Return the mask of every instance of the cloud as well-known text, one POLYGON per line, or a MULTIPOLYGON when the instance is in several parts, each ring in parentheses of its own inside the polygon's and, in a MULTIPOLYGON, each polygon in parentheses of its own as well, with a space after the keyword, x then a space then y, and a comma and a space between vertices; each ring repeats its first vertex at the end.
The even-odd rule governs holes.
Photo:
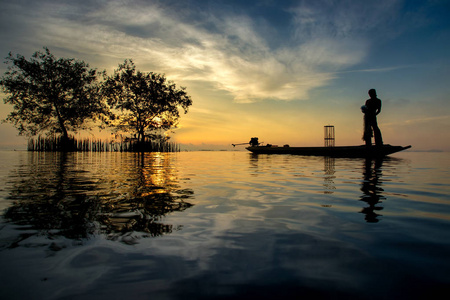
POLYGON ((403 126, 414 125, 420 125, 426 123, 432 123, 437 124, 435 123, 449 124, 450 122, 450 115, 444 115, 442 116, 422 117, 417 118, 413 119, 402 120, 400 121, 386 123, 383 125, 390 126, 400 126, 405 125, 403 126))
POLYGON ((359 73, 357 72, 366 73, 377 73, 390 72, 405 69, 415 67, 414 65, 410 65, 406 66, 396 66, 379 68, 363 69, 347 70, 339 73, 359 73))
MULTIPOLYGON (((338 5, 325 1, 320 6, 313 2, 304 2, 298 7, 285 9, 291 18, 288 23, 291 27, 283 29, 291 41, 277 45, 269 45, 273 34, 277 34, 279 29, 266 30, 272 25, 267 20, 261 28, 261 21, 243 13, 228 10, 203 12, 196 8, 189 11, 156 1, 95 1, 85 6, 74 2, 61 5, 57 2, 48 1, 42 5, 33 7, 38 19, 33 21, 37 26, 34 39, 41 41, 45 46, 63 48, 95 57, 101 57, 109 62, 106 68, 113 68, 125 58, 133 58, 140 69, 166 73, 173 80, 208 82, 217 88, 228 92, 236 102, 253 102, 265 99, 286 100, 308 99, 310 90, 327 85, 336 76, 336 72, 358 64, 365 58, 369 44, 364 38, 364 32, 381 23, 385 18, 376 19, 386 10, 384 6, 364 6, 338 5)), ((284 8, 273 6, 274 10, 284 8)), ((22 16, 30 14, 22 11, 22 16)))
POLYGON ((377 0, 357 1, 349 0, 335 1, 320 0, 316 1, 301 1, 299 5, 289 9, 293 16, 293 21, 295 25, 295 36, 299 39, 318 37, 333 37, 337 39, 356 38, 370 35, 369 37, 376 39, 382 38, 394 31, 391 26, 396 20, 402 4, 401 0, 377 0))

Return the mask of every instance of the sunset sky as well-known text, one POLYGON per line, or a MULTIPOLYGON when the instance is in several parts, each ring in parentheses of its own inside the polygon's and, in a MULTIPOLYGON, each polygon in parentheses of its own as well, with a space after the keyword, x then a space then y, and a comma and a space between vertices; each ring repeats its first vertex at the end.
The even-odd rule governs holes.
MULTIPOLYGON (((185 85, 194 102, 187 115, 182 115, 179 127, 171 137, 178 143, 194 145, 198 148, 229 149, 231 143, 247 142, 254 136, 266 143, 296 146, 310 146, 323 145, 323 125, 335 125, 337 145, 362 145, 362 115, 360 108, 368 97, 367 90, 375 88, 384 106, 378 119, 385 143, 400 145, 412 145, 415 150, 450 150, 450 0, 412 1, 383 0, 347 1, 320 0, 298 1, 266 0, 257 1, 145 0, 116 1, 96 0, 71 1, 53 0, 0 0, 0 55, 3 59, 10 52, 28 57, 47 46, 55 56, 84 60, 93 68, 111 73, 123 60, 131 58, 140 71, 163 73, 181 87, 185 85)), ((0 124, 0 148, 17 147, 26 144, 26 138, 17 137, 17 130, 8 124, 0 124)), ((0 102, 0 118, 4 120, 11 107, 0 102)), ((0 73, 4 74, 7 65, 1 64, 0 73)))

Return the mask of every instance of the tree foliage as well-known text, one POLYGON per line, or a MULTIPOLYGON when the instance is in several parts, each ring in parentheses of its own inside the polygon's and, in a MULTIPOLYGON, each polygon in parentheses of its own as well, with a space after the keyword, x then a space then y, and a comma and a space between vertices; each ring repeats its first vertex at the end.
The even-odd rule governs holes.
POLYGON ((125 60, 112 75, 108 76, 103 72, 104 80, 101 85, 97 83, 98 72, 83 61, 65 58, 57 58, 45 47, 43 52, 36 51, 29 60, 21 55, 13 56, 10 52, 5 61, 8 66, 8 70, 0 79, 1 88, 7 95, 3 102, 13 105, 13 110, 4 121, 10 122, 19 130, 19 134, 34 135, 41 133, 53 134, 58 133, 67 140, 69 131, 75 132, 81 129, 89 128, 89 120, 95 121, 99 119, 106 121, 117 131, 136 133, 139 141, 143 141, 148 137, 154 138, 156 129, 167 130, 176 126, 182 110, 186 113, 192 102, 184 87, 177 88, 173 82, 167 80, 164 75, 151 72, 147 73, 138 71, 132 60, 125 60))
POLYGON ((189 106, 193 104, 190 96, 188 96, 184 87, 177 88, 173 82, 167 80, 164 75, 151 72, 147 73, 138 71, 132 60, 125 60, 111 76, 105 76, 102 93, 106 98, 108 103, 114 113, 113 123, 117 131, 133 132, 136 134, 139 141, 144 141, 146 137, 153 137, 156 129, 169 129, 176 125, 180 116, 180 109, 187 113, 189 106))
POLYGON ((19 134, 34 135, 43 132, 51 134, 58 133, 68 138, 68 132, 86 128, 86 121, 90 119, 95 120, 104 113, 105 107, 100 101, 99 88, 96 83, 97 73, 95 69, 89 69, 89 65, 84 62, 73 59, 62 58, 58 59, 45 47, 43 52, 35 52, 30 60, 21 55, 13 56, 10 52, 5 62, 8 66, 8 70, 0 80, 3 91, 8 95, 4 102, 13 105, 13 110, 7 117, 5 121, 10 122, 19 130, 19 134))

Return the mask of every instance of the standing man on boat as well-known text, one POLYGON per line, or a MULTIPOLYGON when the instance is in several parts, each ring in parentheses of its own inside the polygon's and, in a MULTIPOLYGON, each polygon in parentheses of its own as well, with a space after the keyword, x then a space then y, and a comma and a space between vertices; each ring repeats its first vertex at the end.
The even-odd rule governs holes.
POLYGON ((375 140, 376 146, 382 146, 383 144, 381 132, 377 124, 377 116, 381 111, 381 100, 377 98, 376 90, 371 88, 368 92, 370 99, 366 100, 365 104, 362 108, 362 112, 364 113, 364 133, 363 138, 367 147, 372 145, 371 137, 372 139, 372 129, 375 140))

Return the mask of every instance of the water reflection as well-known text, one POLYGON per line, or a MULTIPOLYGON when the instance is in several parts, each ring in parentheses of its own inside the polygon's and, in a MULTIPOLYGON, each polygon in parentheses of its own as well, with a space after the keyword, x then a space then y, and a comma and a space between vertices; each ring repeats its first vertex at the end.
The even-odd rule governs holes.
MULTIPOLYGON (((20 226, 11 222, 0 226, 0 249, 2 298, 83 299, 133 298, 180 299, 192 298, 199 299, 269 299, 302 295, 323 299, 385 299, 397 295, 417 299, 445 288, 450 268, 448 263, 450 223, 448 217, 448 169, 439 161, 439 172, 424 170, 427 165, 420 161, 419 168, 395 157, 381 161, 337 158, 328 162, 322 157, 251 155, 229 152, 183 152, 175 155, 134 156, 111 153, 107 155, 29 156, 25 153, 19 155, 25 158, 17 168, 17 159, 8 167, 8 182, 2 187, 0 205, 6 206, 5 194, 11 202, 45 202, 54 212, 54 218, 45 213, 43 203, 27 207, 32 217, 15 217, 20 226), (382 212, 390 217, 387 226, 380 226, 382 222, 367 226, 361 210, 370 204, 362 199, 375 194, 379 201, 389 198, 382 212), (151 234, 152 228, 145 221, 172 226, 161 231, 173 233, 179 223, 186 225, 181 231, 158 238, 136 239, 151 234), (67 219, 73 224, 78 221, 88 239, 66 239, 59 231, 70 229, 69 224, 59 225, 67 219), (167 218, 161 217, 161 209, 152 204, 157 194, 165 194, 172 199, 158 202, 165 205, 167 218), (195 189, 195 207, 183 208, 184 203, 194 202, 192 192, 184 187, 195 189), (426 187, 421 183, 428 175, 435 176, 426 187), (333 193, 323 184, 330 181, 333 175, 333 193), (140 244, 129 247, 113 240, 140 244), (15 249, 1 249, 2 244, 12 245, 15 249), (18 241, 18 231, 25 240, 18 241), (58 204, 72 209, 60 209, 58 204)), ((72 234, 79 234, 81 230, 72 230, 72 234)))
POLYGON ((6 222, 21 226, 15 227, 20 233, 8 246, 16 247, 32 236, 45 236, 50 239, 60 236, 71 239, 83 240, 94 234, 105 234, 108 238, 130 244, 137 243, 139 238, 163 235, 182 228, 181 225, 175 226, 163 223, 163 217, 172 212, 185 210, 193 205, 188 201, 193 195, 192 189, 181 189, 178 183, 177 171, 171 164, 171 155, 147 153, 143 154, 131 153, 112 153, 108 154, 88 153, 29 153, 28 160, 13 172, 7 185, 8 198, 12 203, 3 215, 6 222))
POLYGON ((324 157, 324 186, 325 190, 324 193, 327 194, 332 194, 336 188, 335 186, 334 179, 336 178, 335 173, 335 158, 333 157, 324 157))
POLYGON ((363 194, 360 198, 360 200, 366 202, 368 206, 364 207, 361 212, 361 213, 365 214, 365 220, 371 223, 375 223, 379 221, 378 217, 382 215, 376 212, 382 211, 383 207, 378 205, 384 200, 386 199, 382 194, 384 191, 382 187, 382 179, 381 181, 382 173, 383 158, 373 159, 368 158, 364 160, 363 176, 363 180, 361 186, 361 190, 363 194))
POLYGON ((353 194, 358 191, 358 184, 362 193, 358 199, 364 203, 362 209, 356 207, 355 212, 363 213, 366 222, 374 223, 379 222, 380 212, 383 208, 380 204, 385 200, 382 175, 383 165, 386 161, 387 168, 392 168, 403 160, 389 157, 383 158, 368 158, 364 159, 356 158, 349 159, 345 158, 293 156, 289 155, 285 156, 276 156, 252 154, 249 157, 250 168, 252 176, 270 176, 274 174, 282 174, 285 179, 286 196, 293 191, 297 192, 299 198, 306 193, 319 192, 331 197, 321 198, 324 204, 320 204, 321 207, 333 207, 344 210, 349 207, 349 203, 340 202, 335 200, 345 195, 343 198, 348 199, 347 194, 353 194), (355 171, 358 175, 356 183, 352 177, 355 171), (336 176, 336 167, 338 170, 340 176, 336 176), (361 162, 363 166, 361 172, 360 169, 361 162), (320 188, 315 184, 321 183, 320 188), (318 173, 318 169, 320 164, 320 173, 318 173))

